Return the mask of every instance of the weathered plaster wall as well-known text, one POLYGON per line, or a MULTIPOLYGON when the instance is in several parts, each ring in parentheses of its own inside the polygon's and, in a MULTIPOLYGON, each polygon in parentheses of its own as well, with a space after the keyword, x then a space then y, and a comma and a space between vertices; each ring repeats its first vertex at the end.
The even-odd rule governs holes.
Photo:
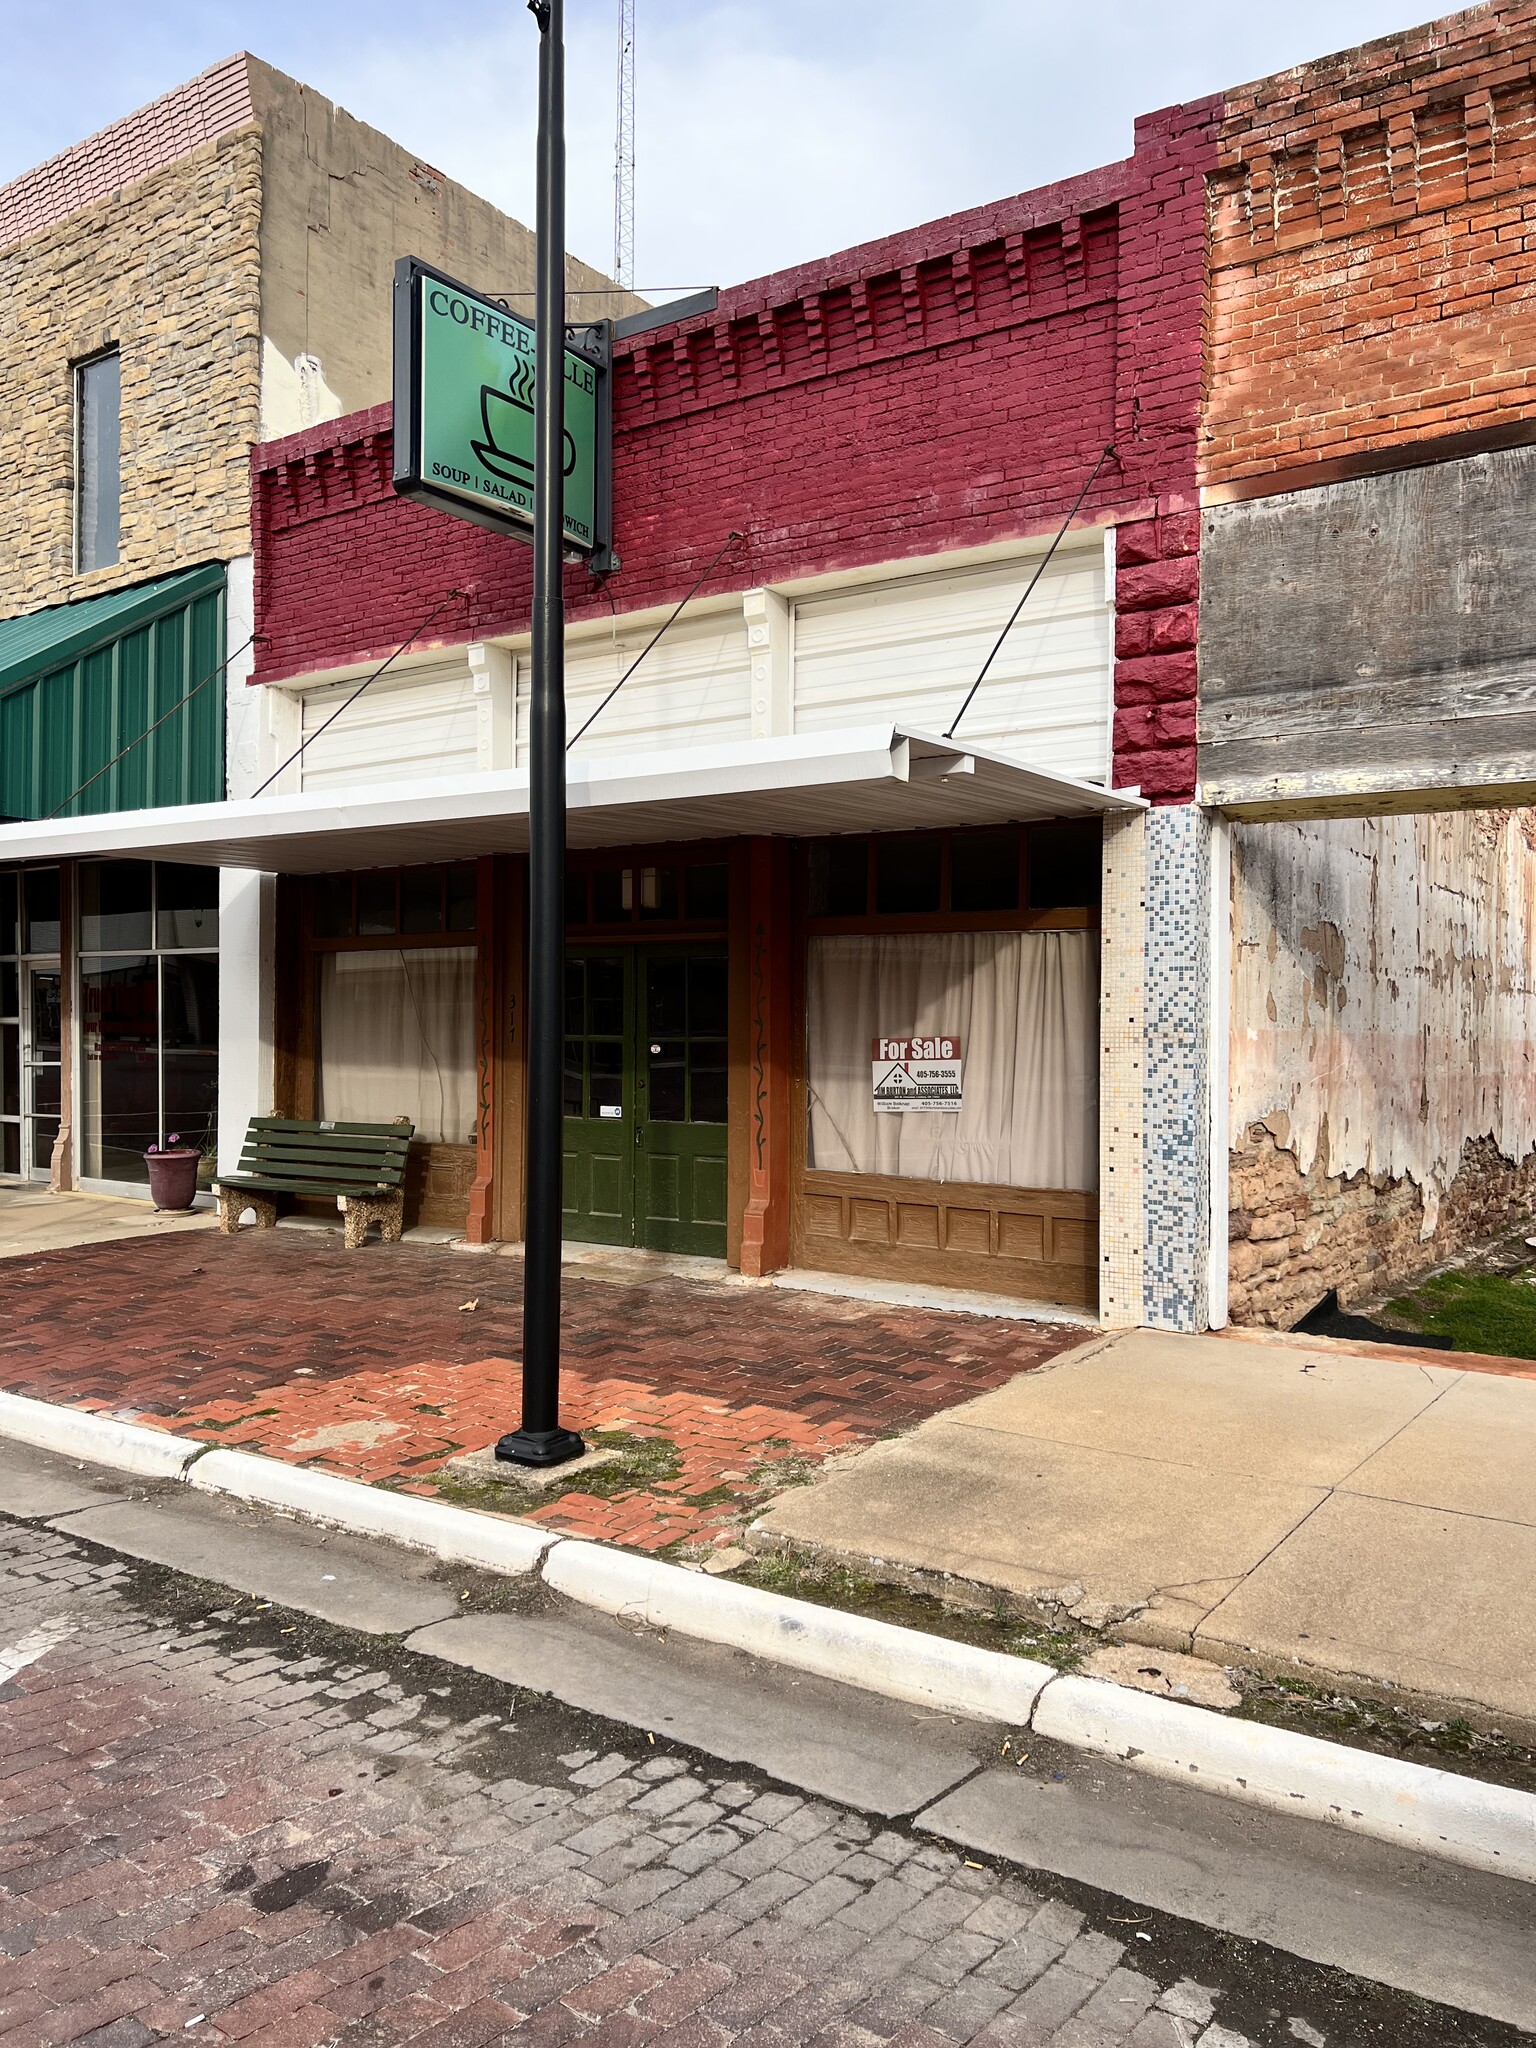
POLYGON ((1536 561, 1530 546, 1530 511, 1536 488, 1536 448, 1518 447, 1206 509, 1201 557, 1199 762, 1202 798, 1210 804, 1246 805, 1418 796, 1425 807, 1455 801, 1458 792, 1501 792, 1503 802, 1523 802, 1536 783, 1536 661, 1528 625, 1536 598, 1536 561))
POLYGON ((1346 1301, 1362 1299, 1525 1210, 1536 1168, 1536 812, 1525 810, 1233 825, 1232 1180, 1231 1312, 1234 1320, 1290 1321, 1333 1285, 1346 1301))

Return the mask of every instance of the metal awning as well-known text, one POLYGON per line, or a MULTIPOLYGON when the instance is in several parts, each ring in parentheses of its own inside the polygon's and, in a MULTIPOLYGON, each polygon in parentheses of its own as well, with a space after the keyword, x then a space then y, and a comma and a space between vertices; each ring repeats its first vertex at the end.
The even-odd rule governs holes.
MULTIPOLYGON (((625 756, 573 758, 568 767, 568 845, 577 849, 730 838, 743 835, 812 836, 1122 814, 1145 808, 1142 799, 1029 767, 1009 757, 886 723, 777 739, 625 756)), ((526 849, 529 787, 525 769, 334 791, 142 810, 0 826, 0 862, 78 857, 132 857, 283 873, 311 873, 449 860, 526 849)))

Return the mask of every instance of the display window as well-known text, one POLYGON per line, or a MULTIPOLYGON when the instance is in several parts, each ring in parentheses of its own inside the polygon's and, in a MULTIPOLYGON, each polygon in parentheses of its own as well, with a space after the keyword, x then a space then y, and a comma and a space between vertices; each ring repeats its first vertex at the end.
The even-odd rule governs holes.
POLYGON ((147 1185, 146 1149, 176 1136, 205 1155, 204 1183, 212 1177, 217 1134, 219 1006, 219 870, 146 861, 83 862, 78 871, 80 1085, 76 1168, 83 1181, 132 1186, 147 1185))

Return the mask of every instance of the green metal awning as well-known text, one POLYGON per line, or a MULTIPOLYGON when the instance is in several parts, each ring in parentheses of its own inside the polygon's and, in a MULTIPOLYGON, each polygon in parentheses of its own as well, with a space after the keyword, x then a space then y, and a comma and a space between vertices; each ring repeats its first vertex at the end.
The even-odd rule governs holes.
POLYGON ((225 577, 223 563, 212 563, 149 582, 0 622, 0 692, 47 669, 60 668, 112 638, 146 624, 160 613, 177 609, 197 595, 222 589, 225 577))
POLYGON ((224 681, 212 673, 225 656, 224 564, 215 562, 146 583, 0 622, 0 814, 37 819, 61 808, 70 814, 214 800, 223 796, 224 681))

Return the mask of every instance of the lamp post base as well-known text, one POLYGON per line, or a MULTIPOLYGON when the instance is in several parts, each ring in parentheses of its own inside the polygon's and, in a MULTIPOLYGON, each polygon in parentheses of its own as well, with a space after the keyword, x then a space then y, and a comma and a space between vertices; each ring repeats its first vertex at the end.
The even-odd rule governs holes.
POLYGON ((587 1447, 580 1434, 562 1427, 547 1430, 518 1430, 502 1436, 495 1446, 495 1457, 501 1461, 535 1467, 550 1467, 565 1463, 584 1455, 587 1447))

